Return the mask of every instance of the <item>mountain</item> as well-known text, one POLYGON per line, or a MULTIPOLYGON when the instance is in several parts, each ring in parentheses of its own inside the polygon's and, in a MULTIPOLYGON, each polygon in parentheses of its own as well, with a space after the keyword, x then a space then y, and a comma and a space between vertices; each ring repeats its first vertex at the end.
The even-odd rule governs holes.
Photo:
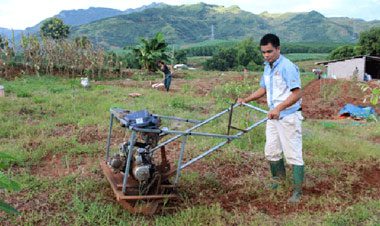
POLYGON ((353 33, 351 27, 341 24, 334 23, 324 16, 318 12, 313 11, 306 13, 300 13, 284 21, 277 25, 275 29, 277 34, 280 36, 287 37, 288 40, 305 41, 334 41, 349 42, 357 39, 357 34, 353 33))
MULTIPOLYGON (((132 13, 141 11, 149 8, 153 8, 165 5, 164 3, 158 3, 154 2, 152 3, 138 8, 132 9, 127 9, 123 11, 115 9, 98 7, 91 7, 87 9, 69 10, 64 10, 52 17, 57 17, 62 19, 64 23, 72 26, 76 26, 85 24, 102 19, 132 13)), ((41 25, 42 25, 43 21, 32 27, 28 27, 23 31, 26 35, 28 33, 33 34, 38 32, 41 25)), ((16 39, 20 39, 20 36, 17 36, 16 39)))
POLYGON ((356 19, 345 17, 335 17, 327 18, 315 11, 312 11, 307 13, 293 13, 275 14, 271 14, 264 12, 260 14, 266 21, 272 25, 277 27, 276 31, 277 31, 279 35, 285 35, 296 36, 300 32, 305 34, 301 37, 305 40, 309 40, 311 41, 316 40, 320 41, 327 40, 348 42, 352 42, 357 40, 360 32, 376 26, 380 26, 380 20, 367 21, 360 19, 356 19))
POLYGON ((13 33, 14 31, 14 35, 15 37, 20 35, 22 31, 23 30, 13 30, 13 31, 12 33, 12 29, 2 28, 0 26, 0 35, 3 36, 4 36, 10 39, 12 38, 13 33))
POLYGON ((152 3, 148 5, 144 5, 138 8, 132 9, 133 8, 127 9, 125 10, 123 14, 128 14, 136 12, 142 11, 149 8, 156 8, 163 5, 167 5, 166 4, 161 2, 157 3, 158 2, 152 2, 152 3))
MULTIPOLYGON (((368 21, 343 17, 328 18, 316 11, 296 13, 270 14, 266 12, 255 14, 242 10, 237 6, 226 7, 202 3, 196 4, 173 6, 154 2, 154 3, 134 9, 119 10, 107 8, 99 8, 93 7, 86 9, 61 11, 56 17, 62 18, 64 23, 72 25, 72 33, 71 38, 81 35, 86 35, 96 44, 108 49, 134 45, 139 41, 140 37, 151 38, 160 30, 165 34, 165 38, 169 43, 178 45, 201 42, 206 40, 210 40, 213 26, 215 40, 237 40, 246 39, 252 36, 257 40, 265 33, 274 33, 279 35, 283 42, 305 42, 318 41, 355 43, 360 32, 380 25, 380 20, 368 21)), ((37 33, 42 22, 25 30, 24 33, 37 33)), ((19 31, 15 31, 16 43, 20 38, 19 31)), ((9 30, 3 32, 9 35, 9 30)))
POLYGON ((53 16, 56 17, 61 18, 65 24, 70 24, 68 25, 75 26, 85 24, 98 20, 105 18, 113 17, 119 15, 123 14, 124 12, 120 10, 108 8, 95 7, 91 7, 87 9, 69 10, 64 10, 59 13, 60 14, 53 16))
POLYGON ((191 5, 171 6, 167 5, 155 8, 150 8, 143 11, 126 15, 122 15, 97 21, 84 25, 73 27, 73 35, 86 35, 92 40, 106 48, 121 47, 129 45, 134 45, 139 41, 139 37, 151 37, 160 30, 165 34, 165 39, 170 43, 181 43, 198 42, 210 39, 212 24, 214 27, 215 39, 227 39, 246 38, 254 34, 257 37, 264 34, 267 25, 264 20, 257 15, 240 10, 237 6, 225 7, 201 3, 191 5))
POLYGON ((365 30, 375 26, 380 26, 380 21, 372 21, 368 22, 356 19, 338 18, 328 18, 316 11, 297 13, 271 14, 265 12, 258 15, 242 10, 238 6, 233 6, 226 8, 222 6, 199 3, 199 4, 175 6, 166 5, 159 7, 146 9, 139 12, 102 19, 91 23, 73 27, 73 36, 82 35, 86 35, 96 43, 101 45, 105 48, 112 48, 123 47, 129 45, 134 45, 139 41, 139 37, 153 37, 156 32, 161 31, 165 34, 165 38, 169 43, 178 44, 199 42, 210 39, 212 25, 214 28, 214 35, 215 39, 245 39, 252 36, 257 40, 264 34, 269 32, 278 34, 283 42, 293 42, 324 41, 349 42, 353 43, 356 41, 361 30, 365 30), (356 24, 356 28, 352 26, 352 23, 356 24))
POLYGON ((351 27, 351 31, 354 33, 359 34, 361 31, 368 30, 373 27, 377 27, 380 26, 380 21, 378 20, 369 21, 365 21, 361 19, 356 19, 345 17, 337 17, 333 18, 329 18, 332 22, 350 27, 351 27))

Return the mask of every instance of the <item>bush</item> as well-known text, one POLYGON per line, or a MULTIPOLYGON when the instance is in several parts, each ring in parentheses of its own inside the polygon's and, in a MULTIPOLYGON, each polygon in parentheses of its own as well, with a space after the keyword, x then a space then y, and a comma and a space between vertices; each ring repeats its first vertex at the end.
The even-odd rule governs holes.
POLYGON ((247 69, 251 71, 261 71, 265 68, 264 67, 263 65, 258 65, 253 61, 252 61, 247 65, 247 69))
POLYGON ((243 70, 248 67, 249 63, 252 62, 257 65, 261 65, 263 63, 263 59, 258 49, 258 45, 253 43, 253 37, 248 40, 244 40, 233 47, 220 49, 212 58, 206 61, 205 66, 205 70, 216 70, 225 71, 233 69, 243 70))
POLYGON ((358 54, 355 46, 350 45, 347 45, 339 47, 331 52, 328 57, 329 60, 340 59, 341 59, 354 56, 358 54))

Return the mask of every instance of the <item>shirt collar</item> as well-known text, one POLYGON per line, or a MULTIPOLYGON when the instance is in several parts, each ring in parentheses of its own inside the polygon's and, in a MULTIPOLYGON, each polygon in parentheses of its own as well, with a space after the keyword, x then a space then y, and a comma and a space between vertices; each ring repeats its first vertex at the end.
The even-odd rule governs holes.
MULTIPOLYGON (((273 64, 273 69, 275 67, 282 61, 283 57, 280 53, 280 55, 279 57, 273 64)), ((269 66, 270 65, 269 62, 265 61, 264 64, 269 66)))

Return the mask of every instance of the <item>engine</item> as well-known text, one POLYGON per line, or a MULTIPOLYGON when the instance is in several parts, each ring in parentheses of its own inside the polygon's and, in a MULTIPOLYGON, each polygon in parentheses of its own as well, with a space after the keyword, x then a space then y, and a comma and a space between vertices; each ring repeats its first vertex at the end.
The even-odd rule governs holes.
POLYGON ((144 148, 139 148, 133 153, 133 157, 134 161, 132 161, 132 174, 136 180, 140 181, 141 182, 145 182, 149 180, 151 167, 153 171, 153 164, 151 160, 151 157, 148 151, 144 148))
MULTIPOLYGON (((130 170, 129 174, 134 178, 141 183, 146 183, 152 176, 155 171, 154 163, 152 155, 149 153, 148 148, 157 144, 158 139, 157 134, 153 133, 142 133, 140 138, 144 141, 143 143, 139 142, 135 142, 135 146, 133 148, 130 170)), ((127 158, 129 150, 129 142, 124 142, 120 147, 119 153, 114 153, 110 158, 109 164, 114 173, 124 172, 126 167, 127 158)))

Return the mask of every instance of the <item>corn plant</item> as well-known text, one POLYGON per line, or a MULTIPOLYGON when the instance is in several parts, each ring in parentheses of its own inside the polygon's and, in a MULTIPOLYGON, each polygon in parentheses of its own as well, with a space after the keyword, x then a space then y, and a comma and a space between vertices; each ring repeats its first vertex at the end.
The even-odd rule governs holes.
POLYGON ((13 74, 14 70, 14 65, 11 63, 15 61, 15 53, 14 48, 10 46, 10 41, 12 40, 6 39, 5 38, 4 45, 5 50, 4 52, 6 60, 5 65, 6 66, 5 71, 5 77, 9 77, 13 74))
POLYGON ((118 54, 116 53, 107 54, 103 49, 94 47, 86 36, 74 40, 60 39, 56 40, 48 37, 42 37, 42 41, 38 39, 36 35, 27 35, 21 34, 21 40, 17 48, 14 38, 10 39, 4 38, 0 38, 0 76, 4 76, 9 78, 15 74, 15 67, 22 68, 23 72, 28 74, 32 73, 38 75, 41 73, 52 74, 56 73, 69 75, 72 78, 84 75, 95 78, 95 76, 102 77, 102 72, 106 70, 114 72, 116 68, 119 72, 118 76, 122 77, 122 69, 123 63, 118 54), (16 55, 21 53, 22 57, 21 65, 16 63, 16 55), (17 50, 22 52, 17 53, 17 50))

